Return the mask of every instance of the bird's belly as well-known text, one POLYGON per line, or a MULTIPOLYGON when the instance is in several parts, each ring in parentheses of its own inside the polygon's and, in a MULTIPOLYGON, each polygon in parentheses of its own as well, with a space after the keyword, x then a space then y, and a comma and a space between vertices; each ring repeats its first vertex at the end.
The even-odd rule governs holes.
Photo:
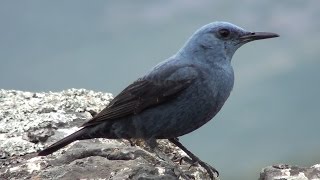
POLYGON ((153 137, 158 138, 169 138, 181 136, 185 134, 189 133, 200 127, 209 121, 213 117, 218 113, 227 98, 221 96, 219 92, 214 92, 208 88, 203 88, 203 87, 199 89, 193 89, 186 92, 182 94, 174 100, 168 102, 146 110, 140 114, 134 116, 132 120, 136 130, 135 136, 140 136, 143 138, 149 138, 153 137))

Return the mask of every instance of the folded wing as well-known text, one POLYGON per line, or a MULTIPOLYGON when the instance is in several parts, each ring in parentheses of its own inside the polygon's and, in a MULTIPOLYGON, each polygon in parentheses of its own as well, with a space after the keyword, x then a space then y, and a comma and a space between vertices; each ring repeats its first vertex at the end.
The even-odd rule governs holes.
POLYGON ((183 80, 175 81, 171 80, 157 81, 153 81, 145 79, 139 79, 130 85, 126 88, 117 96, 112 100, 108 106, 90 120, 83 124, 82 126, 85 127, 97 124, 107 120, 115 119, 127 116, 133 114, 137 114, 141 112, 146 109, 168 101, 172 100, 184 90, 189 87, 193 80, 183 80))

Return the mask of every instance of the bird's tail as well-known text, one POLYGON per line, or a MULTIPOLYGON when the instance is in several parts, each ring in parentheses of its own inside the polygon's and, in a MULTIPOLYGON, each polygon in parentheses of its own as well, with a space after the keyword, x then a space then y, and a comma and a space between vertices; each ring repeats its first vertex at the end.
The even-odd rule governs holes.
POLYGON ((85 127, 68 136, 64 138, 53 144, 47 148, 43 150, 38 153, 38 156, 45 156, 50 154, 56 151, 73 142, 73 141, 85 139, 91 138, 86 136, 88 136, 88 128, 85 127))

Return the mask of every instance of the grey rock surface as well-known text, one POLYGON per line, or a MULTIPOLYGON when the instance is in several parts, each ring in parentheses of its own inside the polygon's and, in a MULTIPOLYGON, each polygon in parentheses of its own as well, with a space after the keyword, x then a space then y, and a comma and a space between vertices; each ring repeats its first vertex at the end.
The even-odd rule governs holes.
POLYGON ((292 166, 284 164, 279 164, 277 165, 269 166, 263 169, 260 174, 260 179, 258 180, 319 180, 320 178, 320 164, 317 164, 310 167, 304 167, 292 166))
POLYGON ((185 158, 186 154, 167 140, 159 140, 159 148, 169 157, 175 162, 176 166, 164 161, 147 149, 142 141, 135 141, 135 146, 126 140, 95 139, 89 140, 77 141, 51 155, 44 157, 38 157, 36 152, 67 135, 77 130, 79 125, 92 117, 91 112, 97 112, 104 108, 112 99, 112 95, 108 93, 95 92, 83 89, 71 89, 61 92, 37 93, 26 92, 11 90, 0 90, 0 179, 116 179, 187 179, 208 179, 208 175, 204 169, 197 165, 193 165, 190 161, 186 160, 179 162, 180 158, 185 158))

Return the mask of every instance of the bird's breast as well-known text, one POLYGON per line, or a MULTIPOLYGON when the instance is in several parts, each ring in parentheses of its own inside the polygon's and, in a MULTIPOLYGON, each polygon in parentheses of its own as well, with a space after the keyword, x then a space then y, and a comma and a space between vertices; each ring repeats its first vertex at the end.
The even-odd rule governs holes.
POLYGON ((192 94, 194 101, 196 101, 193 108, 201 108, 201 111, 197 117, 198 122, 197 127, 201 126, 213 118, 220 110, 228 98, 232 90, 234 83, 234 76, 232 67, 228 68, 225 67, 221 68, 217 68, 204 75, 204 78, 200 79, 197 85, 197 91, 192 94))

